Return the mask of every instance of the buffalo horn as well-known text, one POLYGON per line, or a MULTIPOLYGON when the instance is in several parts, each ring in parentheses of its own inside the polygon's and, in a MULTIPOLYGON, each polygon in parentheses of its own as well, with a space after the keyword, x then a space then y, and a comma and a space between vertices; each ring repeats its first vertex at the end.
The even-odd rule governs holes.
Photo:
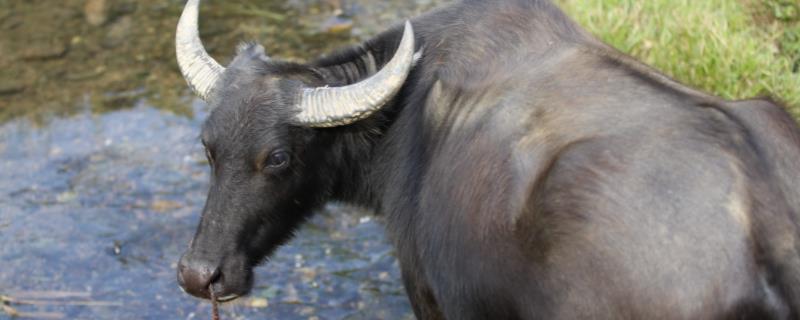
POLYGON ((194 92, 203 100, 207 100, 212 92, 217 81, 221 76, 224 71, 224 67, 219 64, 208 54, 203 45, 199 35, 198 23, 199 7, 199 0, 188 0, 179 21, 176 34, 176 53, 179 66, 185 79, 194 92))
POLYGON ((340 87, 330 87, 306 88, 302 90, 299 105, 300 112, 295 119, 302 125, 310 127, 332 127, 346 125, 365 118, 378 110, 397 94, 404 83, 414 63, 414 33, 411 24, 407 21, 402 39, 392 59, 377 73, 366 79, 351 85, 340 87))

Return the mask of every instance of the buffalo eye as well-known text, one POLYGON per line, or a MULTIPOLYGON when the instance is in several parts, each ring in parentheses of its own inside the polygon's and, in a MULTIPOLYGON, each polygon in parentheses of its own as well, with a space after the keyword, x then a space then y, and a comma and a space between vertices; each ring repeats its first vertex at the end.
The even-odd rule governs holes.
POLYGON ((284 168, 288 165, 290 161, 290 157, 287 151, 281 150, 277 150, 269 155, 266 160, 264 164, 266 168, 271 169, 280 169, 284 168))

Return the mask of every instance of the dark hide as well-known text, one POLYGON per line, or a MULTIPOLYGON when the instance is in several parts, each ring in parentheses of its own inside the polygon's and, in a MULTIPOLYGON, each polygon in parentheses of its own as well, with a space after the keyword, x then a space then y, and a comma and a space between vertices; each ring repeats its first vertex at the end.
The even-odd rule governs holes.
MULTIPOLYGON (((553 5, 542 0, 463 1, 414 19, 417 45, 424 53, 398 96, 374 116, 349 126, 326 129, 301 128, 292 123, 296 93, 302 86, 343 85, 363 80, 392 57, 402 31, 396 27, 357 47, 303 66, 265 59, 257 45, 244 48, 232 62, 210 103, 216 108, 204 127, 202 136, 213 159, 211 190, 196 237, 181 266, 203 265, 218 269, 215 284, 223 294, 246 294, 252 283, 251 269, 288 238, 312 211, 331 199, 363 205, 386 217, 388 233, 397 250, 407 292, 418 319, 623 319, 800 318, 800 263, 798 229, 800 214, 800 128, 777 104, 763 100, 729 102, 688 88, 593 39, 553 5), (278 149, 288 150, 292 161, 285 169, 264 169, 264 159, 278 149)), ((206 298, 207 290, 185 286, 190 293, 206 298)))

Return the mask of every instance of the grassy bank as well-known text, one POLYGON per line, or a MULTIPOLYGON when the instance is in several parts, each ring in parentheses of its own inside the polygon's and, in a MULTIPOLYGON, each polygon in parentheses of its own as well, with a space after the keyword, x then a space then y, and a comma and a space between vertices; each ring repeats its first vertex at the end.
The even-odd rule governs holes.
POLYGON ((680 81, 731 99, 770 95, 786 103, 795 117, 800 118, 800 37, 800 5, 794 0, 646 0, 556 0, 570 15, 592 32, 614 46, 641 59, 680 81))

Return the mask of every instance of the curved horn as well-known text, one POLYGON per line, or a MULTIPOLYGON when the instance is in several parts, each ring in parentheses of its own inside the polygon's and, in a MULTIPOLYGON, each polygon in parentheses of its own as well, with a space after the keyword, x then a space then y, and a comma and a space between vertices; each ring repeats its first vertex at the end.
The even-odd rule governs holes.
POLYGON ((199 4, 199 0, 188 0, 179 21, 176 33, 176 53, 179 66, 184 77, 188 84, 197 95, 204 100, 208 99, 213 89, 215 84, 225 69, 210 56, 205 49, 200 39, 198 26, 199 4))
POLYGON ((372 76, 355 84, 342 87, 330 87, 308 88, 302 90, 299 106, 300 112, 295 119, 301 124, 310 127, 332 127, 346 125, 365 118, 378 110, 394 97, 403 85, 414 63, 414 33, 410 22, 406 21, 404 33, 399 46, 393 58, 378 72, 372 76))

